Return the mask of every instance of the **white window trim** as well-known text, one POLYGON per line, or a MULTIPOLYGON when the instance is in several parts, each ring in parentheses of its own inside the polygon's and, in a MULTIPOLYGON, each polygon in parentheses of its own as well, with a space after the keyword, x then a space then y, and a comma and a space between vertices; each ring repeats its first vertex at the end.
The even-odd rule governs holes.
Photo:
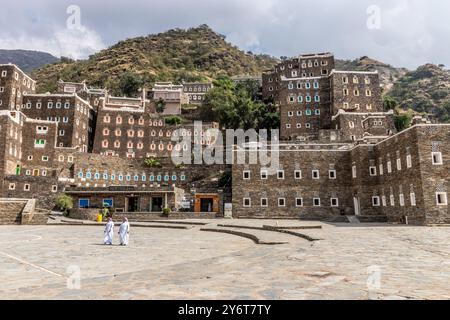
POLYGON ((277 204, 278 202, 278 207, 286 207, 286 198, 278 198, 277 204), (284 204, 282 205, 280 204, 280 200, 283 200, 284 204))
POLYGON ((315 180, 320 180, 320 171, 318 170, 312 170, 312 179, 315 180), (314 176, 314 173, 317 173, 317 177, 314 176))
POLYGON ((339 199, 337 198, 330 198, 330 206, 333 207, 339 207, 339 199), (336 200, 336 204, 334 206, 333 204, 333 200, 336 200))
POLYGON ((263 207, 268 207, 268 198, 261 198, 260 201, 260 206, 263 207), (263 200, 265 200, 266 204, 264 206, 263 204, 263 200))
POLYGON ((302 178, 302 171, 300 170, 295 170, 294 172, 294 176, 295 180, 301 180, 302 178), (297 177, 297 174, 299 174, 299 177, 297 177))
POLYGON ((442 153, 440 152, 432 152, 432 161, 433 165, 443 165, 443 160, 442 153), (435 161, 435 156, 438 156, 438 160, 440 161, 436 162, 435 161))
POLYGON ((370 176, 377 176, 377 170, 376 166, 370 166, 369 168, 369 172, 370 176))
POLYGON ((329 179, 332 180, 336 180, 337 178, 337 171, 335 170, 329 170, 329 179), (333 172, 334 176, 334 177, 331 176, 333 172))
POLYGON ((313 207, 321 207, 321 199, 319 198, 313 198, 313 207), (316 200, 318 200, 318 205, 316 205, 316 200))
POLYGON ((447 193, 445 192, 436 192, 436 204, 439 206, 447 206, 448 204, 448 200, 447 193), (442 203, 439 203, 439 196, 443 196, 443 199, 446 200, 442 203))
POLYGON ((297 207, 301 207, 305 206, 303 204, 303 198, 299 197, 298 197, 296 198, 295 199, 295 206, 297 207), (301 200, 301 205, 298 205, 298 200, 301 200))
POLYGON ((251 178, 251 174, 249 170, 244 170, 243 173, 243 180, 250 180, 251 178), (246 174, 248 174, 248 178, 245 177, 246 174))
POLYGON ((243 198, 243 207, 251 207, 251 198, 243 198), (246 201, 247 199, 249 204, 247 205, 246 206, 246 201))
POLYGON ((380 207, 381 202, 380 201, 380 197, 378 196, 373 196, 372 199, 372 206, 375 207, 380 207))
POLYGON ((268 171, 266 170, 261 170, 260 172, 260 176, 261 180, 267 180, 268 178, 268 171))

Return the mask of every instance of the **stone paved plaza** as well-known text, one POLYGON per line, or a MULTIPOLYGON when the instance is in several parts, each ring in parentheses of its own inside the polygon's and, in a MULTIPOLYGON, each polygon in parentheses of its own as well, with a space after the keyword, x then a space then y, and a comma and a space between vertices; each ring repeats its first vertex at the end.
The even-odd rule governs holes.
POLYGON ((187 229, 164 229, 132 227, 130 247, 102 246, 103 226, 0 226, 0 299, 450 299, 450 228, 437 228, 377 225, 329 224, 293 221, 278 221, 279 226, 297 225, 321 225, 323 229, 305 230, 294 230, 321 240, 312 242, 291 235, 259 230, 235 229, 258 236, 261 240, 285 243, 276 245, 264 245, 233 235, 200 231, 201 228, 216 228, 218 223, 253 226, 276 225, 277 221, 244 220, 209 220, 207 226, 187 225, 187 229), (80 289, 76 289, 76 274, 79 269, 81 277, 80 289), (381 274, 372 271, 381 270, 381 274))

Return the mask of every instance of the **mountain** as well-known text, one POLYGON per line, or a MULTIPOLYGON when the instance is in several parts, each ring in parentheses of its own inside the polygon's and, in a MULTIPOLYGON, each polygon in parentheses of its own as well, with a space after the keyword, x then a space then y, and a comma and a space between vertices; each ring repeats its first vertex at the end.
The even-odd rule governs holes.
POLYGON ((91 56, 88 60, 74 61, 63 58, 61 62, 45 66, 34 72, 33 76, 38 82, 38 88, 39 92, 54 91, 57 80, 62 79, 66 81, 81 81, 86 80, 89 85, 100 87, 107 87, 114 93, 119 94, 118 83, 122 74, 127 71, 138 74, 147 86, 156 81, 191 81, 210 80, 221 74, 225 74, 230 76, 242 74, 257 75, 276 64, 276 59, 266 55, 256 55, 250 52, 244 52, 226 41, 224 36, 215 32, 206 25, 185 30, 181 29, 175 29, 159 34, 129 39, 122 41, 111 47, 91 56))
POLYGON ((339 70, 367 71, 373 71, 378 70, 380 77, 380 81, 383 87, 385 92, 390 90, 395 82, 406 74, 408 70, 404 68, 396 68, 392 66, 376 60, 370 58, 365 56, 358 59, 352 60, 342 60, 336 59, 336 69, 339 70))
POLYGON ((6 64, 10 63, 15 64, 22 69, 25 73, 30 73, 34 70, 40 68, 45 65, 57 62, 59 59, 55 57, 48 53, 38 51, 18 50, 8 50, 0 49, 0 64, 6 64))
POLYGON ((413 71, 407 73, 397 81, 394 84, 391 90, 386 94, 398 101, 400 107, 405 110, 410 108, 417 112, 434 115, 439 122, 450 122, 450 71, 445 69, 443 65, 426 64, 413 71))

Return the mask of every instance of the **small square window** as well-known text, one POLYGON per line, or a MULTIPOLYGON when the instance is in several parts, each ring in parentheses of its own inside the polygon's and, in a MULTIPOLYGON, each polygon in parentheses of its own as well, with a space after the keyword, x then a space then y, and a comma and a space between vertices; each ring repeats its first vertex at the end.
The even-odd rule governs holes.
POLYGON ((268 199, 266 198, 261 198, 261 207, 268 207, 268 199))
POLYGON ((24 187, 24 191, 30 191, 30 184, 25 184, 24 187))
POLYGON ((442 153, 440 152, 433 152, 432 155, 432 161, 433 165, 442 165, 443 163, 442 153))
POLYGON ((294 172, 294 176, 296 180, 298 180, 302 179, 302 171, 300 170, 295 170, 294 172))
POLYGON ((375 207, 379 207, 380 205, 380 197, 378 196, 373 196, 372 199, 372 205, 375 207))
POLYGON ((251 199, 249 198, 244 198, 243 201, 243 206, 246 207, 251 207, 251 199))
POLYGON ((448 193, 442 192, 437 192, 436 195, 436 202, 438 206, 446 206, 448 205, 447 194, 448 193))
POLYGON ((370 176, 376 176, 377 174, 377 170, 375 166, 373 166, 369 168, 370 174, 370 176))
POLYGON ((339 206, 339 202, 338 198, 331 198, 330 203, 331 203, 331 207, 337 207, 339 206))
POLYGON ((260 175, 262 180, 264 180, 268 179, 268 172, 265 170, 261 170, 260 175))
POLYGON ((243 171, 243 179, 246 180, 250 180, 250 171, 243 171))
POLYGON ((281 207, 285 207, 286 205, 286 203, 285 198, 278 198, 278 206, 281 207))
POLYGON ((301 198, 296 198, 296 207, 303 207, 303 199, 301 198))
POLYGON ((336 170, 329 170, 329 179, 334 180, 336 179, 336 170))
POLYGON ((321 205, 321 203, 320 198, 314 198, 313 201, 313 206, 316 207, 320 207, 321 205))
POLYGON ((313 170, 312 173, 312 178, 316 180, 320 179, 320 175, 319 170, 313 170))
POLYGON ((284 171, 282 170, 278 170, 277 173, 277 178, 280 179, 284 179, 284 171))
POLYGON ((16 186, 15 187, 15 183, 10 183, 9 186, 9 190, 15 190, 16 186))

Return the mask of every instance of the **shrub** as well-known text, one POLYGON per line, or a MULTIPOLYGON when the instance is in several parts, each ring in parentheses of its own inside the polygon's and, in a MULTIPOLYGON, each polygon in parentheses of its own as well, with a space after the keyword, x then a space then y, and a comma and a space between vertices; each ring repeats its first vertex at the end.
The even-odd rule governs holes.
POLYGON ((146 158, 144 161, 144 165, 148 167, 154 168, 157 167, 162 167, 162 165, 160 161, 158 159, 154 158, 146 158))
POLYGON ((173 116, 165 118, 165 120, 166 124, 171 125, 177 125, 181 124, 182 120, 180 117, 176 116, 173 116))
POLYGON ((163 214, 167 216, 169 216, 171 212, 171 209, 166 207, 166 208, 163 209, 163 214))
POLYGON ((73 210, 73 200, 70 196, 63 194, 58 197, 56 203, 59 209, 63 211, 66 215, 72 208, 73 210))

